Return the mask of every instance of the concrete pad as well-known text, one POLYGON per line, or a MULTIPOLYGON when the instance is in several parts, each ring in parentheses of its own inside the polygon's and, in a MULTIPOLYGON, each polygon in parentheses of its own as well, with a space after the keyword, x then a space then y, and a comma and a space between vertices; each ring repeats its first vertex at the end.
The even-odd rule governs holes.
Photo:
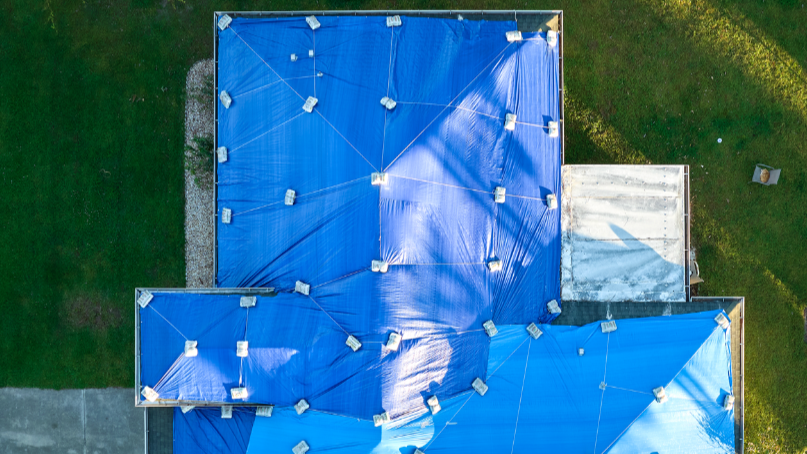
POLYGON ((65 454, 105 454, 109 453, 144 454, 144 410, 133 406, 133 389, 42 390, 36 389, 0 388, 0 453, 65 454))

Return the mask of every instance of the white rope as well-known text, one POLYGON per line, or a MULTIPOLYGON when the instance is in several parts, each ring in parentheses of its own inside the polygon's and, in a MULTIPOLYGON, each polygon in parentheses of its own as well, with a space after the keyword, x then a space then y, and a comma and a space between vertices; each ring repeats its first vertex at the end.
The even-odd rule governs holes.
POLYGON ((231 154, 237 150, 242 148, 276 129, 281 127, 292 121, 297 118, 303 115, 305 113, 304 111, 300 113, 282 123, 271 128, 265 132, 243 144, 229 151, 228 153, 231 154))
MULTIPOLYGON (((504 51, 508 49, 512 43, 511 43, 506 46, 495 56, 491 62, 486 65, 456 96, 449 102, 449 105, 452 105, 455 100, 469 87, 483 72, 501 56, 504 51)), ((425 132, 442 114, 449 107, 445 107, 410 143, 406 146, 386 168, 388 168, 425 132)))
POLYGON ((394 264, 390 263, 389 266, 434 266, 457 265, 486 265, 486 262, 460 262, 456 263, 430 263, 408 264, 394 264))
POLYGON ((364 159, 374 170, 378 171, 378 169, 374 166, 372 164, 357 148, 328 121, 320 111, 319 109, 315 107, 314 110, 324 121, 330 125, 333 130, 364 159))
POLYGON ((518 121, 515 121, 516 124, 541 128, 546 129, 548 130, 549 128, 550 127, 538 124, 531 123, 518 121))
POLYGON ((363 268, 358 270, 357 270, 342 276, 318 285, 311 287, 314 289, 318 288, 343 279, 362 272, 367 270, 369 268, 363 268))
MULTIPOLYGON (((236 35, 262 62, 282 81, 302 100, 307 100, 299 94, 288 82, 284 79, 242 38, 234 29, 233 31, 236 35)), ((376 172, 377 170, 358 149, 339 132, 322 114, 315 106, 314 111, 330 125, 332 129, 350 145, 376 172)))
POLYGON ((177 328, 166 318, 158 311, 154 308, 153 304, 148 306, 149 307, 162 318, 173 328, 186 340, 190 340, 177 328))
MULTIPOLYGON (((296 200, 305 197, 309 197, 315 194, 325 191, 330 190, 353 183, 357 182, 357 181, 369 178, 368 176, 364 176, 347 182, 340 183, 336 185, 317 190, 312 192, 303 194, 296 196, 296 200)), ((285 203, 285 200, 282 200, 247 210, 242 212, 234 213, 231 215, 234 217, 237 215, 241 215, 258 210, 281 203, 285 203)))
POLYGON ((511 353, 496 369, 495 371, 488 376, 488 380, 490 380, 495 374, 512 356, 528 339, 529 341, 529 337, 528 337, 524 339, 521 344, 514 349, 511 353))
POLYGON ((471 391, 469 396, 463 404, 452 417, 446 423, 437 435, 433 438, 424 446, 424 450, 428 448, 428 446, 435 442, 436 440, 442 433, 450 424, 453 420, 459 413, 473 396, 475 392, 471 391))
POLYGON ((449 187, 477 192, 487 194, 494 194, 494 192, 471 188, 454 185, 432 181, 415 178, 402 176, 400 175, 388 174, 393 177, 415 181, 431 184, 444 186, 449 187))
POLYGON ((184 351, 183 353, 179 355, 172 365, 170 366, 166 372, 154 386, 153 388, 156 392, 159 389, 168 375, 169 371, 170 373, 174 368, 184 356, 184 351))
POLYGON ((440 104, 435 103, 413 102, 398 101, 397 104, 416 105, 425 105, 430 106, 441 107, 452 108, 469 112, 488 117, 501 121, 504 121, 504 119, 500 117, 493 115, 488 114, 471 109, 459 106, 440 104))
MULTIPOLYGON (((602 389, 601 396, 597 427, 595 436, 594 453, 596 454, 596 450, 597 446, 599 428, 601 419, 602 407, 604 399, 604 395, 605 389, 602 389)), ((610 331, 607 335, 607 340, 605 360, 603 380, 601 381, 604 383, 606 382, 607 368, 608 353, 610 340, 610 331)))
MULTIPOLYGON (((312 36, 313 58, 313 65, 314 77, 316 77, 317 72, 316 69, 316 54, 317 56, 316 47, 316 42, 315 37, 316 35, 315 30, 312 29, 312 36)), ((315 78, 314 82, 314 96, 316 99, 316 80, 315 78)))
POLYGON ((643 394, 654 396, 652 393, 648 392, 630 389, 618 387, 606 384, 606 387, 609 388, 626 391, 643 394))
POLYGON ((343 328, 329 313, 322 308, 316 300, 314 300, 309 294, 308 298, 317 305, 321 311, 327 315, 340 329, 350 336, 350 333, 343 328))
MULTIPOLYGON (((240 359, 239 380, 239 386, 241 386, 243 381, 244 383, 245 381, 246 380, 242 380, 243 376, 243 363, 244 359, 242 356, 240 359)), ((248 306, 247 308, 247 312, 245 325, 245 329, 244 340, 247 341, 247 340, 249 313, 250 308, 248 306)))
MULTIPOLYGON (((392 48, 393 44, 394 32, 395 27, 390 27, 391 32, 390 47, 389 53, 390 53, 389 63, 388 70, 388 81, 386 93, 387 98, 389 95, 389 91, 391 79, 392 48)), ((385 137, 387 121, 387 115, 388 109, 384 108, 384 124, 382 140, 381 166, 383 169, 383 160, 385 145, 385 137)))
POLYGON ((520 408, 522 403, 523 397, 523 392, 526 382, 526 375, 529 362, 529 358, 531 347, 531 341, 528 346, 528 353, 527 358, 525 364, 524 376, 523 376, 521 393, 518 406, 517 417, 515 426, 514 431, 513 440, 511 448, 511 454, 513 453, 517 430, 518 422, 520 415, 520 408))
POLYGON ((278 80, 265 85, 243 93, 236 95, 232 96, 233 100, 240 97, 245 96, 254 92, 259 91, 274 85, 285 80, 294 80, 311 78, 317 76, 299 76, 301 77, 296 77, 278 80))
POLYGON ((235 30, 234 28, 230 27, 235 35, 265 64, 272 72, 292 90, 301 100, 305 101, 305 99, 284 79, 249 45, 235 30))

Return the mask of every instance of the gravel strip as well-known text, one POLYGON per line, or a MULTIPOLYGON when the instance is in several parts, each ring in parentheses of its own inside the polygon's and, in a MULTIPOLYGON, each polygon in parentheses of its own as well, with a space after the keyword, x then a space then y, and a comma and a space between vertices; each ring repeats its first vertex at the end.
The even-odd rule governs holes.
MULTIPOLYGON (((186 288, 211 288, 213 281, 214 237, 214 219, 215 209, 212 189, 202 189, 198 187, 189 171, 185 168, 185 228, 186 244, 185 248, 186 270, 186 288)), ((192 144, 193 137, 213 134, 214 122, 211 106, 205 106, 189 95, 185 107, 185 144, 192 144)), ((214 66, 212 58, 195 63, 189 71, 186 83, 186 92, 190 93, 202 86, 205 75, 213 74, 214 66)), ((212 182, 212 171, 209 177, 212 182)))

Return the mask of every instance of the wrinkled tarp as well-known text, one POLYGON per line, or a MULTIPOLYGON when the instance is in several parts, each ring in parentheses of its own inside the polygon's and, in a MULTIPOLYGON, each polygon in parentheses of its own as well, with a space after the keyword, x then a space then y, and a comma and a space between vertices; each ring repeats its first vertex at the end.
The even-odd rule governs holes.
POLYGON ((233 408, 232 419, 222 419, 220 407, 195 408, 184 415, 177 406, 174 410, 173 425, 173 454, 218 454, 222 453, 235 454, 242 454, 246 452, 255 418, 255 407, 239 407, 233 408))
POLYGON ((233 211, 232 224, 218 223, 218 287, 271 287, 290 292, 297 280, 312 284, 312 298, 329 298, 340 308, 346 300, 343 279, 351 275, 368 287, 356 287, 349 297, 356 312, 330 314, 341 324, 362 324, 359 318, 378 310, 380 318, 408 310, 396 302, 416 297, 427 310, 422 321, 466 329, 470 319, 486 318, 502 324, 552 320, 545 303, 559 298, 560 210, 546 210, 546 194, 560 192, 560 138, 549 138, 548 121, 558 121, 558 47, 549 48, 544 33, 523 33, 524 42, 508 43, 504 33, 517 28, 515 22, 465 21, 402 16, 403 26, 386 28, 386 17, 320 17, 321 27, 313 32, 302 17, 275 19, 234 19, 229 28, 219 32, 218 88, 234 99, 229 109, 218 104, 218 145, 229 148, 228 162, 218 164, 218 213, 225 207, 233 211), (393 271, 381 276, 367 277, 372 259, 384 259, 393 271), (371 186, 370 174, 383 170, 389 177, 387 186, 371 186), (516 113, 519 122, 514 131, 503 130, 505 113, 516 113), (496 205, 492 193, 497 185, 507 188, 506 203, 496 205), (494 257, 503 260, 502 271, 491 274, 485 264, 494 257), (301 108, 309 95, 319 99, 313 113, 305 113, 301 108), (295 189, 298 198, 293 206, 284 205, 286 189, 295 189), (463 300, 447 301, 449 292, 462 286, 463 300), (398 105, 390 112, 378 102, 386 95, 398 105), (440 321, 429 318, 429 311, 442 311, 440 321))
POLYGON ((714 318, 721 310, 704 313, 617 321, 617 331, 603 335, 599 322, 579 327, 540 325, 543 335, 537 341, 530 338, 523 325, 500 326, 500 333, 492 339, 486 377, 489 390, 483 398, 473 391, 441 402, 442 410, 435 416, 425 412, 409 415, 376 429, 371 422, 314 412, 297 415, 292 408, 277 409, 272 417, 256 419, 247 453, 286 452, 303 439, 311 446, 312 452, 410 454, 417 448, 432 453, 547 452, 602 452, 729 453, 734 451, 734 414, 722 409, 723 398, 732 391, 729 332, 717 326, 714 318), (651 389, 664 385, 669 400, 662 404, 656 403, 651 389), (585 348, 585 354, 578 357, 577 348, 585 348))
MULTIPOLYGON (((397 416, 422 408, 424 394, 454 395, 466 389, 474 377, 484 375, 487 363, 489 340, 478 317, 467 321, 471 329, 428 321, 441 319, 441 310, 451 314, 453 306, 429 309, 412 295, 409 309, 400 314, 384 311, 368 310, 349 304, 353 298, 345 298, 343 307, 331 307, 331 299, 324 297, 318 301, 299 294, 280 294, 274 297, 258 296, 256 307, 240 308, 240 295, 218 295, 154 292, 154 298, 146 308, 140 308, 141 332, 141 383, 156 390, 162 399, 187 401, 232 402, 230 388, 245 386, 249 395, 247 402, 289 406, 304 398, 315 409, 369 420, 384 409, 397 416), (351 322, 343 326, 363 344, 355 353, 345 343, 348 335, 320 306, 336 317, 352 313, 351 322), (382 348, 393 329, 404 337, 397 352, 382 348), (198 356, 184 357, 185 339, 197 341, 198 356), (236 357, 236 345, 239 340, 249 341, 248 357, 236 357)), ((378 278, 378 274, 369 273, 341 281, 348 297, 351 287, 368 288, 368 283, 353 279, 378 278)))

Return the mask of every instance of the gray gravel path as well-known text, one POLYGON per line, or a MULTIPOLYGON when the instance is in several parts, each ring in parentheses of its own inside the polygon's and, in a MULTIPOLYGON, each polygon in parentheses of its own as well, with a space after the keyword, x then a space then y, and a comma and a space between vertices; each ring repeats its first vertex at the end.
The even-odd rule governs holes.
MULTIPOLYGON (((185 224, 186 246, 185 250, 186 266, 186 288, 212 288, 214 241, 213 234, 215 209, 212 189, 202 189, 198 187, 189 171, 185 169, 185 224)), ((194 137, 213 134, 214 122, 212 106, 204 106, 192 96, 188 96, 185 109, 185 139, 187 144, 191 144, 194 137)), ((214 66, 212 59, 198 61, 190 70, 187 77, 186 87, 188 94, 202 86, 205 75, 213 74, 214 66)), ((209 177, 212 181, 212 172, 209 177)))

